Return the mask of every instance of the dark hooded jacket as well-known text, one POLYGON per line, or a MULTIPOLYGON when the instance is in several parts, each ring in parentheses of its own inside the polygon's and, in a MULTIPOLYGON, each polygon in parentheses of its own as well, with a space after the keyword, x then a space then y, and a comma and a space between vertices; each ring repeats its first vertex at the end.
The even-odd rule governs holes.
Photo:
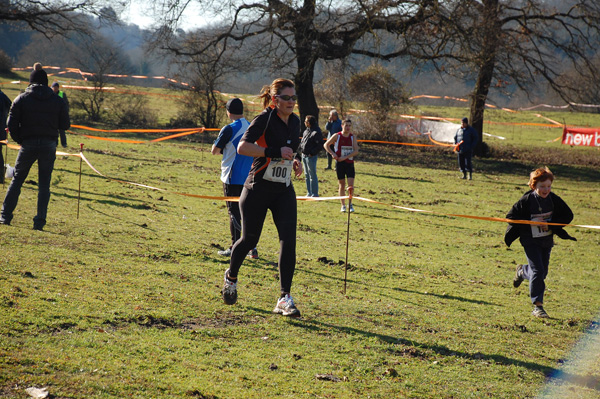
POLYGON ((318 154, 323 148, 323 136, 320 128, 317 126, 313 128, 311 126, 305 130, 302 137, 299 149, 304 155, 309 156, 313 156, 318 154))
MULTIPOLYGON (((535 207, 535 192, 531 190, 523 195, 513 206, 505 218, 509 219, 530 221, 532 214, 532 203, 535 207)), ((567 204, 557 195, 550 191, 549 197, 551 201, 552 213, 551 223, 568 224, 573 220, 573 213, 567 204)), ((506 245, 509 246, 519 237, 522 244, 527 245, 540 239, 533 239, 531 231, 531 225, 527 224, 516 224, 509 223, 504 238, 506 245)), ((571 237, 562 226, 548 226, 552 231, 552 233, 563 239, 568 239, 576 241, 575 237, 571 237)), ((550 245, 552 245, 552 236, 550 236, 550 245)))
POLYGON ((64 101, 57 95, 47 85, 31 84, 26 90, 15 99, 10 110, 7 125, 11 136, 14 141, 20 144, 26 139, 31 138, 53 138, 58 139, 59 130, 66 130, 70 128, 70 121, 68 108, 64 101))
POLYGON ((11 102, 9 98, 0 90, 0 140, 4 140, 7 138, 5 129, 6 127, 6 122, 9 110, 11 106, 11 102))

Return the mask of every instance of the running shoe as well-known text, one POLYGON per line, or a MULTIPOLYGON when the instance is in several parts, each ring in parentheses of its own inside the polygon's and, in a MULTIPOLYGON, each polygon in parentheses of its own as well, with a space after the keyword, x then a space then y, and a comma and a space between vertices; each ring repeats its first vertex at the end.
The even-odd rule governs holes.
POLYGON ((346 212, 346 206, 344 205, 342 205, 340 211, 342 212, 346 212))
POLYGON ((231 248, 227 248, 226 250, 220 250, 216 253, 218 253, 218 255, 229 257, 231 256, 231 248))
POLYGON ((286 294, 285 296, 280 298, 277 303, 272 313, 280 314, 284 316, 293 317, 300 317, 300 311, 296 307, 292 298, 290 294, 286 294))
POLYGON ((540 318, 549 318, 549 316, 543 308, 542 306, 538 306, 536 305, 533 310, 532 313, 533 316, 540 318))
POLYGON ((355 211, 353 205, 350 205, 349 208, 349 212, 353 213, 355 211))
POLYGON ((523 275, 522 266, 523 265, 519 265, 516 267, 516 271, 515 276, 513 280, 513 286, 516 288, 520 286, 524 279, 523 275))
POLYGON ((255 248, 250 251, 249 252, 247 255, 248 258, 257 259, 259 258, 258 252, 256 248, 255 248))
POLYGON ((237 299, 237 282, 232 281, 228 279, 229 269, 226 269, 224 277, 224 285, 222 290, 222 294, 223 300, 225 304, 232 305, 236 303, 237 299))

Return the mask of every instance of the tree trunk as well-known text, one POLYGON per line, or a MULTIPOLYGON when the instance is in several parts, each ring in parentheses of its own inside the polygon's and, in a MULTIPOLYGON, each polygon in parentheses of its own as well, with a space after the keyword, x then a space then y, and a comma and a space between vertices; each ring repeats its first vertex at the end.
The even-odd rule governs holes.
POLYGON ((475 155, 484 155, 483 140, 483 126, 485 106, 490 87, 494 74, 496 59, 496 54, 499 44, 499 40, 498 32, 500 32, 502 24, 499 19, 499 15, 498 0, 483 0, 484 7, 483 18, 481 22, 483 28, 482 46, 480 55, 479 70, 475 87, 471 96, 470 123, 473 128, 478 132, 478 143, 475 150, 475 155))
POLYGON ((316 118, 318 124, 319 114, 319 109, 316 101, 313 84, 314 76, 314 68, 315 62, 311 54, 307 52, 306 53, 298 49, 297 52, 297 64, 298 68, 295 77, 296 92, 298 96, 298 110, 302 121, 304 121, 307 115, 312 115, 316 118))
POLYGON ((470 124, 478 132, 478 142, 475 151, 475 155, 483 155, 483 130, 484 114, 486 102, 493 76, 495 61, 494 59, 488 61, 480 68, 474 90, 471 96, 470 119, 470 124))

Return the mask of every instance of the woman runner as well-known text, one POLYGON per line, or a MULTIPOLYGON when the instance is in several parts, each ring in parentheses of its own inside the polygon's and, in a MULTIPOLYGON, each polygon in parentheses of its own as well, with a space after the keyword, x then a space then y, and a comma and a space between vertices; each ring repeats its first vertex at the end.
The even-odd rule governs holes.
POLYGON ((290 292, 295 269, 296 257, 296 233, 297 211, 296 196, 291 180, 293 174, 298 178, 303 173, 299 155, 296 151, 300 143, 301 119, 293 113, 297 98, 293 81, 279 78, 273 81, 271 85, 264 86, 260 94, 265 110, 253 120, 238 145, 239 154, 255 157, 241 195, 239 203, 242 221, 242 237, 233 245, 229 269, 225 272, 222 296, 225 303, 231 305, 236 304, 238 272, 249 251, 257 245, 260 237, 267 211, 270 210, 279 235, 280 247, 279 261, 280 287, 281 293, 273 312, 286 316, 299 317, 301 312, 296 308, 290 292))

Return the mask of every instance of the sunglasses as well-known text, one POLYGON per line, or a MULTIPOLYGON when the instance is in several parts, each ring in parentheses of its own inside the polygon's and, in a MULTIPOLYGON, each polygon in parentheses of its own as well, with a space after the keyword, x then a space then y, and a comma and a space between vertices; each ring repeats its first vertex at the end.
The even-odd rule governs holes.
POLYGON ((281 100, 288 101, 297 101, 298 97, 297 95, 291 95, 293 96, 287 95, 277 95, 274 97, 277 97, 281 99, 281 100))

